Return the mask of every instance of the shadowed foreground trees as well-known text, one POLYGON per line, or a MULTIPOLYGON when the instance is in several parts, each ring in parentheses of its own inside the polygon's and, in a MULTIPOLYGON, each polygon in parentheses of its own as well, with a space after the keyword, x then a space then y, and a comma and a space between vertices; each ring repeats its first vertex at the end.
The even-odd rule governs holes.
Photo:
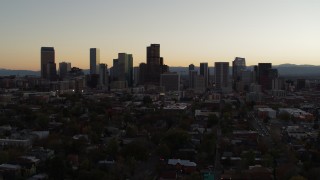
POLYGON ((183 147, 185 144, 189 142, 191 137, 190 136, 186 131, 179 129, 171 129, 165 133, 163 139, 162 138, 162 143, 167 144, 167 145, 171 150, 172 151, 178 150, 178 149, 183 147))
POLYGON ((139 140, 140 141, 134 141, 124 146, 121 151, 122 156, 126 158, 126 159, 133 158, 136 160, 142 160, 140 161, 147 160, 148 156, 148 152, 149 152, 147 147, 147 143, 139 140))

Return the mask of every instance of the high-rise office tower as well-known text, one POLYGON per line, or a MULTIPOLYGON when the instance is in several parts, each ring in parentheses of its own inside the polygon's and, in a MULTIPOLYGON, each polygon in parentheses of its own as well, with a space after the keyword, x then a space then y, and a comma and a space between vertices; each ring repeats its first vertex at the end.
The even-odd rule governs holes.
POLYGON ((216 88, 222 90, 220 89, 225 88, 229 86, 229 62, 215 62, 215 71, 214 76, 215 74, 215 80, 216 88))
POLYGON ((180 91, 180 75, 176 73, 164 73, 160 75, 160 86, 164 87, 165 89, 165 91, 180 91))
POLYGON ((205 78, 201 75, 198 75, 194 76, 194 87, 193 89, 195 92, 202 93, 206 90, 205 82, 205 78))
POLYGON ((204 77, 205 81, 205 87, 207 87, 209 83, 209 74, 208 63, 200 63, 200 75, 204 77))
POLYGON ((137 84, 142 85, 144 84, 148 81, 146 80, 147 74, 147 64, 145 63, 140 63, 139 66, 139 81, 138 81, 139 83, 137 84))
POLYGON ((262 79, 265 79, 268 73, 268 70, 272 68, 272 64, 270 63, 258 63, 258 83, 262 83, 260 82, 264 80, 262 79))
POLYGON ((272 80, 272 90, 284 90, 285 88, 285 79, 283 78, 275 78, 273 79, 272 80))
POLYGON ((192 64, 190 64, 188 69, 189 69, 188 73, 189 77, 189 88, 193 88, 194 86, 194 80, 193 73, 194 75, 195 66, 192 64))
POLYGON ((236 57, 234 61, 232 63, 232 74, 233 80, 234 82, 238 82, 240 80, 241 72, 242 71, 246 69, 246 65, 245 58, 237 57, 236 57))
POLYGON ((47 65, 47 74, 46 79, 50 80, 51 81, 57 80, 56 64, 57 63, 51 62, 50 61, 47 65))
POLYGON ((194 89, 196 85, 195 84, 197 83, 195 82, 198 75, 198 72, 195 70, 190 70, 189 73, 189 88, 194 89))
POLYGON ((112 75, 113 80, 118 81, 125 81, 129 87, 132 87, 133 83, 133 58, 131 54, 121 53, 118 54, 118 59, 115 59, 113 60, 112 75))
POLYGON ((258 67, 259 66, 255 65, 253 67, 253 79, 255 83, 258 83, 258 67))
POLYGON ((137 86, 139 83, 139 78, 140 74, 139 76, 140 72, 139 74, 140 70, 140 68, 138 67, 133 67, 133 82, 134 86, 137 86))
POLYGON ((253 71, 249 70, 242 70, 240 73, 240 78, 241 82, 245 85, 249 85, 254 82, 254 78, 253 80, 254 74, 253 76, 253 71))
POLYGON ((107 64, 102 63, 100 64, 99 65, 99 85, 103 86, 107 86, 108 84, 108 71, 107 67, 108 68, 107 64))
POLYGON ((69 71, 71 71, 71 63, 67 62, 63 62, 59 63, 59 74, 60 78, 65 78, 67 76, 69 71))
POLYGON ((110 69, 110 73, 111 81, 118 81, 119 79, 119 70, 120 72, 119 68, 120 68, 119 64, 119 60, 117 59, 113 59, 113 65, 110 69))
MULTIPOLYGON (((146 80, 148 83, 157 84, 160 82, 160 76, 161 72, 160 59, 161 59, 160 54, 160 44, 152 44, 148 47, 147 48, 147 65, 146 80)), ((161 60, 162 62, 163 64, 163 60, 161 60)))
POLYGON ((150 84, 160 85, 160 74, 165 73, 163 72, 168 72, 168 66, 164 65, 163 59, 164 58, 160 57, 160 44, 151 44, 151 45, 147 47, 147 60, 145 76, 145 83, 150 84))
MULTIPOLYGON (((41 78, 48 79, 48 74, 53 74, 53 72, 51 72, 51 73, 47 71, 48 69, 48 67, 47 67, 49 63, 55 63, 55 51, 53 47, 41 47, 41 78)), ((52 69, 51 67, 50 69, 52 69)))
POLYGON ((126 79, 128 83, 128 86, 131 87, 133 86, 133 58, 132 54, 127 54, 127 59, 128 57, 127 64, 125 66, 125 73, 126 79))
POLYGON ((278 78, 278 70, 276 69, 271 69, 267 70, 267 76, 266 87, 261 87, 266 89, 268 90, 271 90, 272 88, 272 80, 278 78))
POLYGON ((195 70, 195 66, 192 64, 190 64, 189 67, 189 71, 194 70, 195 70))
POLYGON ((100 50, 97 48, 90 48, 90 74, 99 74, 99 70, 100 58, 100 50))
POLYGON ((272 79, 277 77, 278 75, 278 73, 276 69, 272 69, 272 64, 270 63, 258 63, 258 82, 261 86, 263 91, 264 90, 268 90, 272 89, 272 79))
POLYGON ((161 58, 160 55, 160 44, 151 44, 151 45, 147 47, 147 64, 155 64, 160 65, 161 58))

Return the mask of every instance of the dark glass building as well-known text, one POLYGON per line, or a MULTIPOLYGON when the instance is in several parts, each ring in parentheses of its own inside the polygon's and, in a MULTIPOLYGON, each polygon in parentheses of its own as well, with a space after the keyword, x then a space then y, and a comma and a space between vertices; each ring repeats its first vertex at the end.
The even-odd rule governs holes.
POLYGON ((100 50, 97 48, 90 48, 90 74, 99 74, 99 70, 100 58, 100 50))
MULTIPOLYGON (((144 74, 145 75, 144 80, 144 84, 160 85, 160 75, 165 72, 168 72, 169 67, 165 65, 162 57, 160 57, 160 44, 151 44, 151 45, 147 47, 147 59, 146 70, 144 74)), ((143 71, 143 66, 142 69, 143 71)))
POLYGON ((200 63, 200 75, 204 77, 205 83, 205 87, 207 87, 209 83, 209 74, 208 63, 200 63))
MULTIPOLYGON (((46 79, 48 79, 48 75, 53 73, 55 72, 48 72, 48 69, 53 69, 48 67, 49 62, 50 64, 55 63, 55 51, 53 47, 41 47, 41 78, 46 79)), ((52 66, 53 65, 49 66, 52 67, 52 66)))

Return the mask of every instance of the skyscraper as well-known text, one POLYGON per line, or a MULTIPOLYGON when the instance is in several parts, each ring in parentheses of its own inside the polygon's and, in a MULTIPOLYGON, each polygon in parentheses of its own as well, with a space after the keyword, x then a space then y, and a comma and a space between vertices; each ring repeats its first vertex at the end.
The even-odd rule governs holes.
POLYGON ((145 76, 144 81, 145 79, 145 83, 149 84, 160 85, 160 74, 161 74, 168 71, 168 66, 164 65, 163 59, 164 58, 160 57, 160 44, 151 44, 151 45, 147 47, 147 60, 145 76))
POLYGON ((246 69, 246 65, 245 58, 237 57, 236 57, 234 61, 232 63, 232 73, 233 81, 236 82, 240 80, 241 72, 242 71, 246 69))
POLYGON ((160 65, 161 58, 160 55, 160 44, 152 44, 148 47, 147 48, 147 64, 153 64, 160 65))
POLYGON ((112 73, 112 77, 114 81, 125 81, 129 87, 132 87, 133 83, 133 58, 131 54, 121 53, 118 54, 118 59, 114 59, 113 62, 112 73))
POLYGON ((240 78, 242 85, 243 83, 244 89, 244 90, 248 90, 251 83, 252 84, 254 81, 254 72, 250 70, 242 70, 240 73, 240 78))
POLYGON ((215 71, 214 76, 215 74, 215 80, 216 88, 220 90, 229 86, 229 62, 215 62, 215 71))
POLYGON ((195 70, 195 66, 192 64, 190 64, 189 67, 189 71, 194 70, 195 70))
POLYGON ((99 70, 100 58, 100 50, 97 48, 90 48, 90 74, 99 74, 99 70))
POLYGON ((194 89, 196 85, 196 82, 195 82, 198 75, 198 72, 195 70, 190 70, 189 73, 189 87, 190 89, 194 89))
POLYGON ((138 67, 133 67, 133 80, 134 84, 133 82, 134 86, 137 86, 139 83, 139 81, 140 77, 139 79, 140 74, 139 71, 140 73, 140 68, 138 67))
POLYGON ((107 64, 105 64, 101 63, 100 65, 99 63, 99 85, 104 86, 108 86, 108 71, 107 67, 108 68, 107 64))
MULTIPOLYGON (((48 69, 48 64, 51 63, 55 63, 55 51, 53 47, 41 47, 41 78, 48 79, 48 74, 53 74, 47 71, 48 69)), ((52 69, 51 67, 50 69, 52 69)))
POLYGON ((276 69, 272 69, 272 64, 270 63, 258 63, 258 82, 261 86, 263 91, 264 90, 268 90, 272 88, 272 79, 277 77, 278 75, 278 73, 276 69))
POLYGON ((165 89, 165 91, 180 91, 180 75, 176 73, 164 73, 160 75, 160 86, 164 87, 165 89))
POLYGON ((47 65, 47 74, 46 79, 50 80, 51 81, 57 80, 56 64, 57 63, 51 62, 50 61, 47 65))
MULTIPOLYGON (((194 78, 193 73, 194 75, 195 66, 192 64, 190 64, 189 67, 188 76, 189 74, 189 88, 192 88, 190 89, 194 88, 194 78)), ((197 71, 195 71, 196 73, 197 75, 197 71)))
POLYGON ((207 87, 209 82, 209 74, 208 63, 200 63, 200 75, 204 77, 205 83, 205 87, 207 87))
POLYGON ((271 90, 272 88, 272 80, 278 78, 278 70, 276 69, 271 69, 267 70, 267 76, 266 87, 262 87, 268 90, 271 90))
MULTIPOLYGON (((147 48, 147 70, 146 75, 147 73, 146 80, 149 83, 155 84, 159 84, 160 80, 161 69, 160 62, 161 57, 160 56, 160 44, 152 44, 148 47, 147 48)), ((162 62, 163 64, 163 60, 161 60, 162 62)))
POLYGON ((63 62, 59 63, 59 74, 60 78, 65 78, 67 75, 70 70, 71 72, 71 63, 67 62, 63 62))
POLYGON ((201 75, 195 75, 194 78, 194 86, 193 90, 197 93, 203 93, 206 89, 205 82, 205 78, 201 75))

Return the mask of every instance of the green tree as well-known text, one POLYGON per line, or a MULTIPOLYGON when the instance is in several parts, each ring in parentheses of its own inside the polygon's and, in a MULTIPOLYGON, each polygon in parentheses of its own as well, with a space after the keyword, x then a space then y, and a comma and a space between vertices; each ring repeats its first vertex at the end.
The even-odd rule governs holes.
POLYGON ((47 165, 47 170, 49 177, 51 177, 53 179, 64 179, 66 172, 66 164, 63 158, 58 156, 52 159, 48 160, 47 165))
POLYGON ((250 151, 244 154, 242 158, 243 158, 248 166, 254 165, 255 161, 255 156, 254 152, 250 150, 250 151))
POLYGON ((160 144, 157 149, 157 154, 161 157, 166 159, 170 157, 171 156, 171 152, 169 147, 165 144, 160 144))
POLYGON ((209 156, 213 156, 215 151, 216 142, 216 138, 214 134, 213 133, 205 135, 200 146, 200 151, 203 152, 207 153, 209 156))
POLYGON ((189 142, 191 137, 190 136, 186 131, 179 129, 170 129, 170 130, 166 132, 164 138, 162 140, 163 143, 166 143, 171 150, 172 151, 176 150, 182 147, 188 142, 189 142))
POLYGON ((0 164, 7 163, 9 160, 9 153, 6 151, 0 151, 0 164))
POLYGON ((294 176, 289 179, 291 180, 308 180, 302 176, 298 175, 299 176, 294 176))
POLYGON ((89 180, 87 179, 94 180, 99 180, 110 179, 105 172, 102 171, 97 169, 91 169, 93 170, 88 171, 90 170, 80 170, 79 173, 79 177, 78 175, 77 179, 82 180, 89 180))
POLYGON ((263 157, 263 165, 266 167, 272 167, 273 163, 273 159, 272 155, 268 154, 265 154, 263 157))
POLYGON ((138 129, 135 125, 131 124, 129 124, 126 128, 126 136, 131 137, 136 137, 138 133, 138 129))
POLYGON ((132 157, 137 160, 146 160, 148 157, 148 148, 146 148, 146 142, 142 141, 134 141, 124 146, 122 150, 122 155, 127 159, 131 158, 132 157))
POLYGON ((37 118, 36 119, 36 126, 37 126, 42 129, 47 128, 49 123, 49 119, 47 115, 43 114, 38 114, 37 118))
POLYGON ((188 176, 187 176, 184 178, 182 179, 187 180, 202 180, 202 176, 201 175, 199 172, 193 172, 193 173, 188 176))
POLYGON ((108 142, 108 143, 106 151, 107 153, 108 154, 112 156, 114 158, 116 157, 119 151, 119 145, 118 141, 114 138, 112 139, 108 142))
POLYGON ((208 118, 207 127, 211 127, 218 124, 219 120, 219 118, 214 114, 210 114, 208 118))
POLYGON ((88 158, 84 158, 86 159, 82 160, 79 166, 80 169, 87 170, 91 170, 92 168, 92 163, 88 158))
POLYGON ((152 100, 150 96, 144 96, 143 98, 143 102, 146 106, 147 105, 152 103, 152 100))
POLYGON ((288 121, 290 120, 290 114, 286 112, 283 112, 279 114, 279 117, 281 120, 288 121))

